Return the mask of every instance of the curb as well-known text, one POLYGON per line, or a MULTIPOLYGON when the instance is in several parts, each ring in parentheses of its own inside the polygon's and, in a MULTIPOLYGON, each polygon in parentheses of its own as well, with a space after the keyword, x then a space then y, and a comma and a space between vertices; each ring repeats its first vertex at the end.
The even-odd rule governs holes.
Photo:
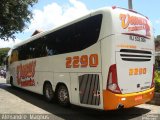
POLYGON ((147 103, 149 104, 160 105, 160 93, 156 92, 155 93, 153 99, 149 102, 147 103))

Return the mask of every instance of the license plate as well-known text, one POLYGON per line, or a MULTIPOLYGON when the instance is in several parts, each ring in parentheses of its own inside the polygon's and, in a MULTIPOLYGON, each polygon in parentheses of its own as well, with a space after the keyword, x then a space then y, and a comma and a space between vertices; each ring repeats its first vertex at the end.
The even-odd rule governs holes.
POLYGON ((142 100, 142 95, 138 96, 136 96, 135 99, 135 101, 142 100))

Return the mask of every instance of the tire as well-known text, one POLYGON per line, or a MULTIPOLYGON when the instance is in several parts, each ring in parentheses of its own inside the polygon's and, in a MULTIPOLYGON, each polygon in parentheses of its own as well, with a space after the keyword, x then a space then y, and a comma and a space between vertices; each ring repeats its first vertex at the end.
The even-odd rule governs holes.
POLYGON ((46 101, 48 102, 52 102, 54 98, 54 92, 52 88, 52 85, 49 83, 45 83, 43 93, 44 91, 44 96, 46 101))
POLYGON ((11 76, 10 81, 11 87, 14 88, 13 82, 13 78, 11 76))
POLYGON ((67 87, 64 85, 60 85, 58 89, 57 94, 58 103, 63 106, 69 106, 70 104, 69 95, 67 87))

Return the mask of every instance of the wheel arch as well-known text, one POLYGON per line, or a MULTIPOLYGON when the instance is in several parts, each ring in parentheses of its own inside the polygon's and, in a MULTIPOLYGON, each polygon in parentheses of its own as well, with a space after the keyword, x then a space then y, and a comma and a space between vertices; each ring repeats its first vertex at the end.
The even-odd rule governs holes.
POLYGON ((58 82, 55 88, 55 92, 57 92, 58 88, 62 85, 66 86, 67 90, 69 91, 68 87, 65 83, 61 82, 58 82))
POLYGON ((53 91, 54 91, 52 83, 48 80, 45 80, 43 84, 43 95, 44 93, 44 88, 47 83, 51 84, 53 91))
POLYGON ((13 84, 13 76, 10 76, 9 82, 11 83, 9 84, 13 84))

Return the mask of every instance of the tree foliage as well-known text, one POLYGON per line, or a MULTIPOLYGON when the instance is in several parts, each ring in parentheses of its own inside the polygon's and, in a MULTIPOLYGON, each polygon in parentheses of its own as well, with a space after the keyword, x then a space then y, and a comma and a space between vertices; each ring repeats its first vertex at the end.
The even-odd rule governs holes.
POLYGON ((155 90, 156 92, 160 92, 160 71, 158 70, 156 70, 155 73, 155 78, 154 76, 155 84, 155 90))
POLYGON ((29 23, 31 18, 32 18, 32 14, 30 8, 39 0, 0 0, 0 38, 4 40, 8 40, 10 38, 15 39, 15 38, 14 34, 23 31, 27 25, 25 24, 29 23))

